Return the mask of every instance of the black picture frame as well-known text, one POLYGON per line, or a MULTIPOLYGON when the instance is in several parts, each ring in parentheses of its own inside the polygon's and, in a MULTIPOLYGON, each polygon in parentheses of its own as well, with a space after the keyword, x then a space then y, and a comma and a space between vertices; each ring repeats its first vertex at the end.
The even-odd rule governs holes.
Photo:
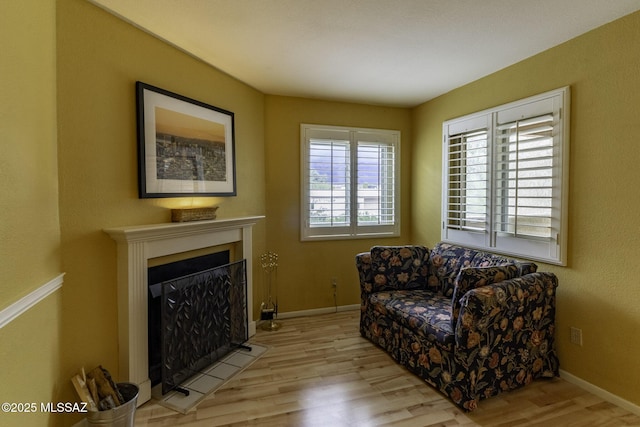
POLYGON ((236 196, 235 141, 234 113, 139 81, 136 86, 139 198, 156 198, 208 196, 236 196))

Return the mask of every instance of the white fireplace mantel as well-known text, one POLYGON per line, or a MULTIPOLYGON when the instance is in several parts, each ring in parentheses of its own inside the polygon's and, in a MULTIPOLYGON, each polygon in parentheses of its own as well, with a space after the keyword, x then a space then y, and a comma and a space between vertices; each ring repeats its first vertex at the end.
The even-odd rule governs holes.
POLYGON ((177 223, 169 223, 111 228, 105 230, 117 243, 118 328, 119 342, 119 380, 135 383, 139 386, 138 406, 151 399, 151 387, 148 370, 148 261, 154 258, 231 243, 240 242, 243 256, 246 260, 247 280, 247 296, 249 335, 254 335, 256 328, 252 313, 252 226, 265 216, 251 216, 238 218, 177 223))

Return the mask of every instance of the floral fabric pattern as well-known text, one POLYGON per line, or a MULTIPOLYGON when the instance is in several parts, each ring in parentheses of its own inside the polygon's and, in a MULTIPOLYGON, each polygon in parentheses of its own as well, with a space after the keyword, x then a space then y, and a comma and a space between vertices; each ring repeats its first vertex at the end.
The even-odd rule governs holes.
POLYGON ((379 249, 377 254, 363 252, 355 257, 360 276, 361 298, 360 334, 387 351, 395 360, 449 397, 458 406, 466 410, 474 410, 480 400, 505 391, 521 387, 538 378, 550 378, 558 375, 559 363, 555 347, 555 297, 557 278, 551 273, 535 272, 537 266, 482 252, 441 243, 430 251, 407 246, 412 256, 400 256, 401 248, 379 249), (374 277, 380 274, 391 275, 381 288, 374 277), (428 258, 426 270, 416 260, 425 254, 428 258), (406 273, 412 280, 399 280, 398 274, 406 273), (397 265, 394 255, 405 261, 397 265))
POLYGON ((440 285, 442 294, 446 296, 452 297, 455 289, 456 279, 459 273, 463 268, 474 267, 486 267, 509 264, 514 264, 518 265, 520 271, 519 275, 528 274, 537 270, 537 264, 529 262, 521 262, 515 259, 502 256, 446 243, 440 242, 431 250, 429 262, 430 264, 429 287, 440 285))
POLYGON ((474 250, 444 243, 439 243, 431 250, 429 262, 431 268, 429 273, 428 284, 429 288, 437 291, 448 297, 452 297, 455 286, 455 280, 459 272, 463 268, 470 267, 473 260, 477 252, 474 250))
POLYGON ((403 326, 412 330, 424 337, 427 337, 450 348, 455 340, 451 317, 451 300, 445 297, 437 295, 430 291, 422 290, 399 290, 374 293, 369 297, 374 310, 392 318, 403 326))
POLYGON ((356 255, 356 265, 359 275, 359 277, 361 292, 369 293, 373 291, 373 278, 371 266, 371 259, 370 252, 364 252, 356 255))
POLYGON ((517 265, 513 264, 490 267, 473 267, 463 268, 459 273, 456 279, 452 300, 452 322, 455 327, 461 306, 461 298, 470 290, 479 287, 499 282, 519 276, 519 269, 517 265))
POLYGON ((429 250, 423 246, 374 246, 371 250, 371 266, 373 277, 373 290, 377 291, 397 289, 417 289, 424 288, 425 279, 428 273, 428 266, 429 250))
POLYGON ((497 266, 514 263, 518 267, 520 276, 527 274, 532 273, 537 271, 537 265, 532 262, 524 262, 499 255, 478 251, 471 264, 476 267, 484 267, 497 266))

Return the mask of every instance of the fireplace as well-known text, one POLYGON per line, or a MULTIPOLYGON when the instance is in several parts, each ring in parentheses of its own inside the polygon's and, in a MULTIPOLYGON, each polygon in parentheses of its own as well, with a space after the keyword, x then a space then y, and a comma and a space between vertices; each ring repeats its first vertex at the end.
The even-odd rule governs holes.
POLYGON ((252 270, 252 226, 264 216, 253 216, 240 218, 124 227, 104 229, 117 243, 119 366, 119 380, 137 384, 140 389, 138 406, 151 399, 151 382, 149 378, 148 323, 148 269, 151 261, 158 258, 225 245, 234 246, 232 262, 245 259, 246 264, 246 288, 248 336, 254 335, 256 326, 252 314, 253 301, 252 270))
MULTIPOLYGON (((166 283, 197 274, 201 274, 211 269, 229 264, 230 250, 221 250, 209 254, 196 256, 157 265, 149 266, 148 271, 148 283, 149 287, 148 300, 148 347, 149 377, 152 387, 163 382, 162 372, 163 360, 163 311, 167 308, 163 290, 166 283)), ((166 390, 166 386, 162 387, 166 390)))
POLYGON ((161 352, 161 395, 176 390, 189 397, 190 391, 182 383, 200 373, 202 369, 212 366, 225 356, 237 349, 252 350, 245 343, 248 339, 246 295, 246 260, 241 260, 161 283, 161 352))

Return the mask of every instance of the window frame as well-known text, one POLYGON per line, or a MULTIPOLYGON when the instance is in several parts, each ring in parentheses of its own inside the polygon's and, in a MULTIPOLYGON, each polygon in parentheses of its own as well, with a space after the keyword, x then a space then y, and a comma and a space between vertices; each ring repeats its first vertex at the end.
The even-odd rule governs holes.
POLYGON ((442 208, 441 239, 448 242, 512 256, 565 266, 567 262, 568 214, 569 134, 570 89, 568 86, 443 122, 442 183, 442 208), (487 201, 484 225, 477 230, 465 229, 462 225, 469 211, 464 206, 466 199, 464 195, 468 174, 463 171, 466 159, 463 153, 456 157, 454 141, 462 140, 475 132, 487 131, 487 160, 486 187, 487 201), (550 114, 552 118, 548 136, 540 137, 540 145, 550 141, 551 157, 535 153, 544 151, 536 145, 534 149, 515 148, 515 153, 527 153, 534 156, 536 161, 549 160, 552 165, 519 166, 527 161, 522 159, 505 161, 505 147, 503 130, 507 124, 522 123, 534 118, 549 119, 550 114), (512 216, 515 222, 509 231, 499 230, 498 217, 505 217, 505 207, 512 207, 514 212, 534 212, 529 214, 516 214, 512 216), (519 218, 529 218, 534 223, 549 220, 549 227, 534 226, 522 227, 523 233, 518 233, 517 222, 519 218), (517 189, 528 180, 536 193, 535 197, 525 196, 526 192, 517 189), (507 192, 504 186, 507 181, 518 184, 507 192), (549 171, 548 179, 551 183, 550 188, 541 182, 549 171), (535 174, 536 181, 526 178, 525 172, 535 174), (505 170, 499 168, 510 162, 512 169, 505 170), (542 212, 549 212, 548 216, 535 217, 542 212), (461 176, 457 177, 454 169, 459 167, 461 176), (535 233, 544 233, 546 229, 548 234, 543 237, 535 233))
MULTIPOLYGON (((397 130, 349 127, 309 124, 301 123, 300 128, 301 146, 301 192, 300 237, 301 241, 333 240, 391 237, 396 237, 400 235, 401 202, 400 197, 400 158, 401 132, 397 130), (311 225, 311 184, 310 153, 312 140, 319 141, 323 140, 337 142, 346 141, 349 151, 349 165, 348 188, 345 188, 345 201, 348 206, 348 225, 323 226, 311 225), (379 190, 382 194, 390 189, 394 192, 390 202, 392 206, 391 221, 381 224, 359 224, 359 194, 358 178, 358 160, 359 148, 369 147, 375 149, 375 145, 392 148, 392 163, 385 166, 392 167, 393 182, 385 185, 386 191, 379 186, 379 190)), ((378 210, 382 210, 381 206, 380 195, 377 204, 378 210)), ((378 178, 382 172, 378 171, 378 178)), ((378 212, 379 217, 384 215, 378 212)))

